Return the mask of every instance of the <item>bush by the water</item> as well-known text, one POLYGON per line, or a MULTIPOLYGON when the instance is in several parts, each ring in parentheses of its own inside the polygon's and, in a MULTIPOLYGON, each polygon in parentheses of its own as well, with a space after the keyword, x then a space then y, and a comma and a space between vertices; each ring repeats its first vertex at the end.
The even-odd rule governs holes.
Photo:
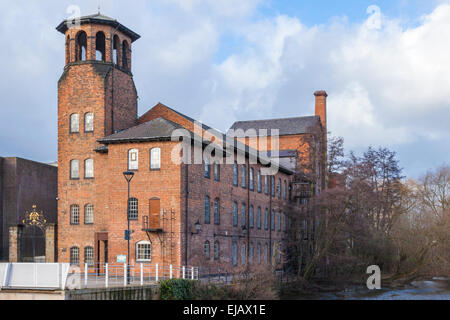
POLYGON ((189 300, 193 297, 192 293, 193 285, 193 281, 184 279, 170 279, 168 280, 164 280, 160 282, 160 288, 161 300, 189 300))

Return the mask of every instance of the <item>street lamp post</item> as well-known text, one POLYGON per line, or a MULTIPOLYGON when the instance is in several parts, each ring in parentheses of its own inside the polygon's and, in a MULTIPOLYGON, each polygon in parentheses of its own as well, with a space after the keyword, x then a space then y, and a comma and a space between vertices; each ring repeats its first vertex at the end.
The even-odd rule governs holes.
POLYGON ((128 247, 127 262, 127 284, 130 284, 130 239, 131 235, 130 228, 130 183, 132 179, 134 176, 134 172, 130 171, 125 171, 127 172, 123 172, 123 174, 127 182, 128 186, 127 208, 127 225, 126 238, 128 247))

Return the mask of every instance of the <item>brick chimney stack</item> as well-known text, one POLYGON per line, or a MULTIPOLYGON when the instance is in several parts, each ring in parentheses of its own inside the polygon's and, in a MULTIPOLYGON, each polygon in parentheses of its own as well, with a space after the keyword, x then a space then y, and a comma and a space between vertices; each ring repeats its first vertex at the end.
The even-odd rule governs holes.
POLYGON ((326 131, 327 126, 326 105, 327 95, 326 91, 322 90, 323 91, 317 91, 314 93, 315 97, 315 115, 320 117, 322 124, 323 128, 325 128, 325 133, 326 131))

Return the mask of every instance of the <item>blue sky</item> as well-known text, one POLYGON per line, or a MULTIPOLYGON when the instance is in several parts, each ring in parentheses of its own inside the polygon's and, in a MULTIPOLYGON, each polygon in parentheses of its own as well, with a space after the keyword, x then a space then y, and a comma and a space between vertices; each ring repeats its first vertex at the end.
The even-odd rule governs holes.
POLYGON ((314 91, 323 89, 328 91, 328 125, 332 134, 344 137, 347 150, 361 151, 370 146, 386 146, 397 152, 407 175, 415 178, 429 169, 448 161, 450 157, 450 146, 448 122, 450 118, 450 42, 442 39, 450 39, 450 2, 443 0, 328 1, 258 0, 137 0, 130 2, 115 0, 46 0, 0 0, 0 37, 6 45, 0 52, 3 76, 0 80, 0 156, 18 156, 45 162, 55 161, 57 156, 57 81, 64 67, 64 37, 54 29, 68 15, 68 5, 78 5, 82 15, 95 13, 99 4, 103 14, 113 17, 140 34, 142 38, 133 44, 133 73, 139 96, 139 114, 143 113, 158 102, 162 102, 184 113, 225 131, 237 120, 310 115, 314 112, 314 91), (379 20, 366 10, 374 4, 380 9, 379 20))

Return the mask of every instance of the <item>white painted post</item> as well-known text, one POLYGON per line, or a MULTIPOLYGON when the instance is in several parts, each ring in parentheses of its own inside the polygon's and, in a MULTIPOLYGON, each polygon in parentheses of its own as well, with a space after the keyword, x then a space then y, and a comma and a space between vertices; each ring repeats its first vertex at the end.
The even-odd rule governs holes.
POLYGON ((185 266, 183 266, 182 269, 182 278, 185 279, 185 266))
POLYGON ((192 267, 191 270, 191 280, 194 280, 194 267, 192 267))
POLYGON ((143 264, 141 263, 140 278, 141 282, 141 286, 143 286, 144 282, 143 273, 143 264))
POLYGON ((128 285, 127 284, 127 265, 128 264, 124 263, 124 286, 128 285))
POLYGON ((108 263, 106 263, 105 266, 105 287, 108 288, 108 284, 109 272, 108 263))
POLYGON ((173 268, 171 263, 170 265, 170 279, 172 279, 173 275, 173 268))
POLYGON ((85 273, 84 271, 85 275, 85 282, 84 280, 85 284, 85 288, 87 288, 88 284, 88 265, 89 264, 85 263, 84 267, 85 269, 85 273))

